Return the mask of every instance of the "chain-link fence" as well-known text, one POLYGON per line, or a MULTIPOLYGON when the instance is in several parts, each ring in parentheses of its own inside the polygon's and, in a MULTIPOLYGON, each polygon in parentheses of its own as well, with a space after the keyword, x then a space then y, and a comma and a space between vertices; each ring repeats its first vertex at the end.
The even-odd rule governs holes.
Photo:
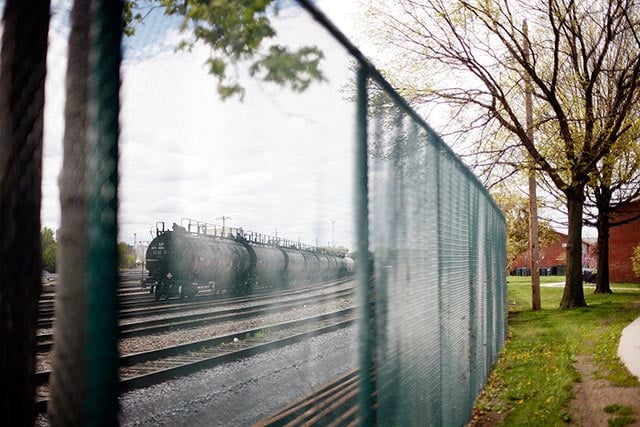
POLYGON ((469 420, 475 398, 482 388, 504 342, 506 326, 505 225, 503 216, 483 187, 435 133, 408 111, 402 102, 373 80, 368 80, 367 124, 369 172, 369 249, 373 262, 372 276, 374 309, 372 322, 361 326, 374 328, 370 338, 376 343, 372 351, 377 397, 377 422, 381 425, 463 425, 469 420))
POLYGON ((464 425, 471 417, 474 400, 483 387, 506 337, 506 228, 504 216, 480 182, 431 128, 416 114, 360 52, 315 8, 301 1, 322 24, 340 40, 359 63, 357 91, 358 112, 357 205, 361 299, 360 348, 360 422, 366 425, 464 425))

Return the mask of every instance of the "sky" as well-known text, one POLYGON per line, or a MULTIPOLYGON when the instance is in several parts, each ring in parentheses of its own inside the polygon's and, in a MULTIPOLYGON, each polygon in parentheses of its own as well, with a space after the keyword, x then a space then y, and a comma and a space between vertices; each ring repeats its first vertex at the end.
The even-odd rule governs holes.
MULTIPOLYGON (((187 36, 178 31, 180 20, 153 13, 131 39, 125 40, 121 96, 119 240, 130 243, 151 240, 157 220, 169 227, 184 217, 222 225, 221 217, 228 217, 226 225, 314 244, 353 247, 354 233, 353 193, 355 125, 355 104, 349 100, 353 78, 348 55, 306 12, 296 8, 285 8, 273 21, 278 33, 278 41, 293 46, 312 44, 320 47, 326 58, 322 67, 328 81, 315 84, 302 94, 247 78, 243 69, 238 70, 247 91, 243 102, 234 100, 220 101, 216 91, 217 80, 207 73, 204 64, 209 52, 207 46, 197 45, 191 52, 175 51, 176 44, 187 36)), ((69 1, 54 2, 49 42, 44 144, 42 225, 57 229, 60 223, 58 180, 62 163, 63 112, 69 1)), ((353 33, 353 3, 328 0, 317 3, 346 34, 353 33)))
MULTIPOLYGON (((319 46, 326 57, 322 66, 328 81, 314 84, 302 94, 251 79, 242 68, 237 71, 247 92, 243 103, 236 99, 221 101, 216 92, 216 79, 208 74, 205 65, 210 49, 198 44, 191 52, 175 51, 175 46, 189 35, 179 32, 180 17, 166 17, 160 12, 150 14, 134 36, 124 40, 121 99, 119 242, 150 241, 155 233, 156 221, 163 221, 167 227, 186 218, 222 225, 221 217, 227 217, 226 225, 300 241, 308 244, 354 246, 355 237, 354 196, 355 106, 351 99, 354 75, 349 56, 326 31, 297 7, 285 7, 272 21, 278 33, 277 42, 292 46, 310 44, 319 46)), ((49 43, 44 135, 42 225, 56 230, 60 223, 58 179, 62 162, 63 115, 70 0, 53 0, 49 43)), ((370 57, 380 53, 368 44, 360 21, 362 1, 318 0, 316 5, 370 57)), ((437 117, 427 117, 431 124, 438 129, 437 117)))

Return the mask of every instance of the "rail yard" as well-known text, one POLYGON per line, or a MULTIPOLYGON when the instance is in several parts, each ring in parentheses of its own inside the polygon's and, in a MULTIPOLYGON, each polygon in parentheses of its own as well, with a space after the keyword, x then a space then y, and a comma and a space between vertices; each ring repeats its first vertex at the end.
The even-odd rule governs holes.
MULTIPOLYGON (((269 351, 273 351, 295 343, 302 342, 315 336, 354 326, 355 284, 351 277, 328 280, 316 284, 288 289, 271 288, 245 295, 221 294, 206 290, 189 299, 160 301, 140 286, 142 274, 141 270, 129 270, 121 272, 119 294, 119 313, 120 387, 122 391, 140 389, 269 351)), ((54 316, 53 304, 56 281, 49 280, 39 304, 37 355, 38 406, 41 413, 46 412, 51 351, 53 346, 54 316)), ((42 416, 39 424, 46 424, 46 419, 42 416)))

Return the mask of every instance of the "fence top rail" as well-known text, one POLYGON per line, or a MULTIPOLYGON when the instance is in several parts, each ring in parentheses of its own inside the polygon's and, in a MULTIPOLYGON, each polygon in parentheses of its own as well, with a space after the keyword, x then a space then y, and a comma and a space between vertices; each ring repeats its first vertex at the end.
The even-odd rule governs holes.
POLYGON ((504 215, 491 196, 485 187, 478 178, 450 147, 443 141, 439 135, 408 103, 391 85, 364 54, 353 44, 343 32, 339 30, 327 16, 316 6, 312 2, 312 0, 295 0, 321 25, 358 61, 360 66, 365 72, 367 76, 375 81, 392 99, 402 110, 416 122, 432 137, 435 144, 459 163, 465 173, 480 189, 485 194, 492 205, 504 220, 504 215))

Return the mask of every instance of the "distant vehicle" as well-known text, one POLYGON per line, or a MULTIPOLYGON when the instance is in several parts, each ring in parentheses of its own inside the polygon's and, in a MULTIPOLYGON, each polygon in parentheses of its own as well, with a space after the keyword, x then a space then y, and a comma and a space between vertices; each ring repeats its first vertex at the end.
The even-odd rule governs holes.
POLYGON ((583 281, 589 283, 596 283, 597 279, 597 271, 594 269, 583 269, 583 281))
POLYGON ((217 293, 248 294, 259 287, 285 288, 339 278, 353 273, 353 260, 295 242, 279 239, 256 233, 248 233, 240 229, 220 229, 203 227, 198 223, 197 232, 192 232, 174 223, 173 230, 165 230, 164 221, 156 224, 157 237, 148 245, 146 256, 146 268, 150 275, 142 281, 143 288, 148 286, 157 299, 175 297, 193 297, 200 287, 207 287, 217 293))

